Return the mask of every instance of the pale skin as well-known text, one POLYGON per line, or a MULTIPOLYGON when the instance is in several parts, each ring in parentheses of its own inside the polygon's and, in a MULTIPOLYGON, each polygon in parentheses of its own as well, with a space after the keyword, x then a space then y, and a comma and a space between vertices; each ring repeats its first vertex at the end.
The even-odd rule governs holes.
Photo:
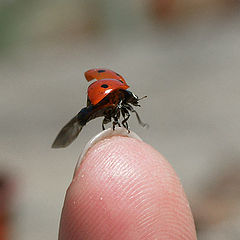
POLYGON ((67 191, 61 218, 59 234, 59 240, 169 240, 196 240, 196 233, 191 210, 178 177, 170 165, 161 154, 147 144, 139 140, 132 138, 120 136, 113 136, 113 137, 102 140, 91 147, 85 155, 82 162, 76 171, 72 182, 67 191))

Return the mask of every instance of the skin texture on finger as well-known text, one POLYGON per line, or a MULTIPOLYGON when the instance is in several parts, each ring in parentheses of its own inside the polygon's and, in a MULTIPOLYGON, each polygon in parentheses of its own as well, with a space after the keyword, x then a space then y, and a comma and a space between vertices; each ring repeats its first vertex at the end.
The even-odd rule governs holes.
POLYGON ((59 240, 121 240, 154 240, 158 239, 191 240, 196 239, 195 228, 190 208, 178 178, 168 162, 155 150, 150 146, 143 142, 132 138, 119 136, 115 136, 100 141, 90 148, 84 157, 82 162, 76 171, 74 178, 68 189, 66 196, 61 219, 59 234, 59 240))

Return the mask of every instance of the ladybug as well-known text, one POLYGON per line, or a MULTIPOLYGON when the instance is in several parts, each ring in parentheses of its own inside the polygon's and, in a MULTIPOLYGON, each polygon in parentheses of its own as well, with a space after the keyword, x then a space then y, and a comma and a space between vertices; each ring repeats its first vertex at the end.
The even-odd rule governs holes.
POLYGON ((66 147, 72 143, 77 137, 80 132, 87 122, 98 117, 104 117, 102 124, 102 129, 105 130, 104 125, 112 121, 113 119, 113 130, 115 129, 116 125, 120 127, 121 125, 129 131, 128 124, 127 122, 130 116, 130 112, 135 113, 139 124, 143 126, 147 126, 147 124, 143 123, 140 118, 138 114, 134 109, 133 106, 140 106, 138 101, 146 97, 139 98, 131 92, 127 90, 129 87, 123 77, 117 73, 111 70, 107 69, 98 68, 96 69, 91 69, 85 72, 85 77, 87 81, 92 81, 93 79, 97 79, 88 88, 87 102, 87 106, 81 109, 81 111, 68 122, 60 131, 52 145, 52 148, 61 148, 66 147), (123 119, 120 124, 119 120, 122 114, 123 119))

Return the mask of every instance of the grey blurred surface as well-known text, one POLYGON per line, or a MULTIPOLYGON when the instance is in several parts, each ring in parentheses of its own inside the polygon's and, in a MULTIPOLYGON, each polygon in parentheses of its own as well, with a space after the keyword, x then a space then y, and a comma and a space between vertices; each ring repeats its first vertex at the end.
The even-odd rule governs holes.
MULTIPOLYGON (((171 29, 171 31, 161 28, 142 25, 141 29, 121 35, 105 35, 77 41, 41 41, 23 42, 21 46, 13 49, 13 54, 0 59, 0 107, 1 111, 0 126, 0 158, 1 168, 9 169, 15 174, 19 189, 16 202, 17 216, 15 223, 14 239, 22 240, 39 239, 57 239, 58 226, 63 202, 66 189, 70 182, 77 159, 87 141, 101 130, 101 120, 97 119, 89 123, 82 131, 76 142, 66 149, 54 150, 50 149, 51 143, 62 126, 85 105, 88 83, 84 80, 83 73, 92 67, 104 67, 112 69, 123 75, 131 87, 130 90, 140 97, 147 94, 148 98, 143 100, 139 112, 143 120, 151 125, 148 130, 141 128, 133 115, 130 121, 130 128, 165 156, 173 166, 180 178, 190 201, 194 202, 214 179, 223 168, 239 164, 240 96, 240 44, 240 19, 236 17, 228 21, 202 21, 185 29, 171 29)), ((210 234, 202 233, 198 239, 222 239, 219 237, 212 237, 212 229, 210 234)))

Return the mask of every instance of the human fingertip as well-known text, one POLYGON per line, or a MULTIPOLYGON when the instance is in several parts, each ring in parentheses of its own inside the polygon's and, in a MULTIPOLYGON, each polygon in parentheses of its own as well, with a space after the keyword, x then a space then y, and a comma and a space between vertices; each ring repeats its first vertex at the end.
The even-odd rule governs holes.
POLYGON ((138 139, 119 135, 105 138, 98 141, 89 148, 85 154, 66 195, 61 221, 60 230, 60 239, 117 239, 157 239, 196 240, 196 235, 195 228, 191 210, 178 177, 173 169, 163 156, 149 145, 138 139))
POLYGON ((110 138, 114 136, 120 136, 132 138, 142 141, 142 140, 135 132, 131 131, 129 131, 125 128, 121 127, 117 127, 114 131, 112 128, 105 129, 107 130, 102 131, 96 135, 91 139, 87 143, 84 148, 79 158, 75 168, 74 175, 79 167, 82 161, 82 160, 89 149, 94 145, 102 140, 107 139, 105 138, 110 138))

